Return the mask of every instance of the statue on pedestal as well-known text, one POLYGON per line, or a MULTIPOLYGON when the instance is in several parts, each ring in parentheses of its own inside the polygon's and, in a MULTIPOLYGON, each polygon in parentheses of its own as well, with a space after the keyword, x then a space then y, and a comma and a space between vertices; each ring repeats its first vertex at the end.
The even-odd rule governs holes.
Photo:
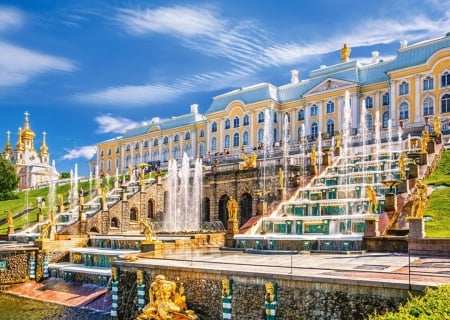
POLYGON ((249 158, 246 154, 244 154, 240 157, 244 160, 244 164, 242 168, 244 170, 254 168, 256 168, 256 165, 257 155, 254 151, 249 158))
POLYGON ((40 235, 37 240, 48 240, 50 237, 50 230, 53 225, 52 221, 50 221, 48 222, 42 226, 40 231, 40 235))
POLYGON ((148 242, 151 242, 153 239, 154 229, 155 225, 154 223, 150 221, 145 219, 141 219, 139 222, 139 224, 143 226, 144 228, 143 232, 145 236, 146 240, 144 241, 148 242))
POLYGON ((228 221, 233 221, 233 222, 237 221, 238 205, 237 201, 232 197, 231 196, 227 203, 228 217, 228 221))
POLYGON ((284 186, 284 173, 282 168, 280 168, 279 171, 279 188, 283 188, 284 186))
POLYGON ((368 185, 366 186, 367 198, 369 199, 368 210, 371 216, 374 213, 376 213, 378 208, 378 199, 377 199, 375 191, 372 185, 368 185))
POLYGON ((420 179, 416 184, 415 189, 413 193, 413 203, 411 209, 410 217, 414 217, 419 218, 423 217, 424 208, 428 198, 428 193, 427 186, 422 183, 420 179))
POLYGON ((178 290, 175 282, 167 280, 164 275, 157 275, 154 282, 150 285, 149 296, 150 301, 143 309, 141 314, 135 319, 140 320, 194 320, 198 318, 193 310, 187 310, 186 305, 183 285, 181 284, 178 290))
POLYGON ((7 216, 8 227, 14 227, 14 220, 12 212, 9 210, 8 209, 7 216))
POLYGON ((405 180, 406 178, 406 157, 405 153, 402 153, 399 159, 399 163, 398 161, 400 173, 400 178, 401 180, 405 180))
POLYGON ((439 117, 440 116, 436 116, 433 122, 433 124, 434 134, 439 137, 441 134, 441 121, 439 117))

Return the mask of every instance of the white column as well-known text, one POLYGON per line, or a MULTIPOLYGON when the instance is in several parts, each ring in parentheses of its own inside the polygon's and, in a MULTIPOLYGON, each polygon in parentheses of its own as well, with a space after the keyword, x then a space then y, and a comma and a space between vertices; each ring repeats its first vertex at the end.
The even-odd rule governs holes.
POLYGON ((359 94, 357 93, 351 95, 351 99, 352 125, 352 129, 355 129, 359 127, 360 111, 359 94))
POLYGON ((397 117, 395 103, 396 105, 396 81, 391 79, 390 84, 390 119, 392 120, 392 124, 394 125, 398 125, 397 120, 396 122, 397 117))
POLYGON ((311 134, 310 125, 310 120, 309 122, 311 115, 311 104, 305 104, 304 107, 304 118, 305 130, 305 134, 306 136, 311 134))
POLYGON ((423 117, 423 108, 421 107, 420 100, 420 94, 421 90, 420 81, 420 74, 416 74, 415 77, 415 97, 414 101, 415 105, 411 106, 414 112, 412 115, 413 116, 412 118, 414 122, 420 122, 420 119, 424 118, 423 117))

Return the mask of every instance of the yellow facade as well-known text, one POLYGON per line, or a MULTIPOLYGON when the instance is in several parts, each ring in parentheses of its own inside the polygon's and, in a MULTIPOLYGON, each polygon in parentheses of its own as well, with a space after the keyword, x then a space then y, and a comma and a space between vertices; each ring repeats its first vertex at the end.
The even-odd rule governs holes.
POLYGON ((345 46, 346 58, 336 57, 337 64, 311 71, 308 79, 298 79, 298 71, 292 70, 291 82, 278 87, 268 83, 262 83, 228 92, 215 97, 205 114, 199 115, 195 107, 190 114, 196 117, 183 116, 165 120, 142 128, 135 133, 129 132, 122 137, 99 143, 97 158, 101 174, 113 174, 117 170, 122 173, 129 166, 158 161, 164 164, 170 158, 180 159, 185 151, 190 158, 201 157, 208 159, 215 156, 238 158, 241 153, 256 150, 266 141, 271 141, 276 148, 282 141, 294 146, 304 137, 313 144, 320 133, 323 139, 330 139, 338 132, 343 130, 344 106, 347 101, 351 109, 350 134, 357 135, 362 129, 362 122, 370 134, 378 124, 383 134, 389 129, 396 132, 400 126, 405 131, 421 130, 436 117, 441 117, 444 134, 447 129, 447 119, 450 113, 450 33, 443 37, 408 46, 406 42, 402 42, 395 59, 383 62, 374 51, 372 63, 364 64, 351 58, 349 46, 345 46), (265 131, 268 127, 271 131, 267 140, 265 131), (271 124, 266 123, 270 114, 271 124), (192 121, 188 123, 182 119, 192 121))

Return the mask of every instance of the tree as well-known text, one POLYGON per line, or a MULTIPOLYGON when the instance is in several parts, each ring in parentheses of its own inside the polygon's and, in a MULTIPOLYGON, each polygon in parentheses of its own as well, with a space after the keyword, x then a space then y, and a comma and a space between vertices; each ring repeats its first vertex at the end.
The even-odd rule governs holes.
POLYGON ((13 165, 6 159, 0 156, 0 201, 14 199, 17 197, 12 192, 18 188, 19 178, 13 165))

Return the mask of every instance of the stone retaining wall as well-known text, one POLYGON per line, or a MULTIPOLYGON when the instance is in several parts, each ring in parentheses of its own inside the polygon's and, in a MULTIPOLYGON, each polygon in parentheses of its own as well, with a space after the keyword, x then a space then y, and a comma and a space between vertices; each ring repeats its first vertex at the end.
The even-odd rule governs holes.
POLYGON ((6 261, 6 269, 0 270, 0 289, 5 288, 10 285, 26 282, 29 278, 29 261, 28 263, 29 252, 35 250, 36 248, 32 249, 24 249, 4 250, 0 252, 0 261, 6 261))
POLYGON ((188 308, 193 310, 200 315, 200 319, 222 319, 221 291, 221 280, 227 278, 232 280, 232 318, 242 320, 265 319, 265 283, 270 281, 277 283, 277 319, 365 319, 376 310, 379 313, 395 310, 399 304, 405 302, 408 297, 408 288, 400 285, 392 285, 386 284, 382 286, 377 282, 346 280, 339 281, 335 279, 315 281, 299 277, 282 276, 274 278, 269 275, 256 274, 252 276, 244 273, 240 275, 224 271, 204 270, 176 269, 169 267, 151 267, 137 263, 131 264, 119 262, 114 264, 119 268, 119 319, 134 319, 139 313, 137 308, 136 269, 145 271, 146 293, 146 304, 148 300, 148 288, 157 274, 164 274, 168 280, 174 281, 178 284, 183 282, 188 308))

